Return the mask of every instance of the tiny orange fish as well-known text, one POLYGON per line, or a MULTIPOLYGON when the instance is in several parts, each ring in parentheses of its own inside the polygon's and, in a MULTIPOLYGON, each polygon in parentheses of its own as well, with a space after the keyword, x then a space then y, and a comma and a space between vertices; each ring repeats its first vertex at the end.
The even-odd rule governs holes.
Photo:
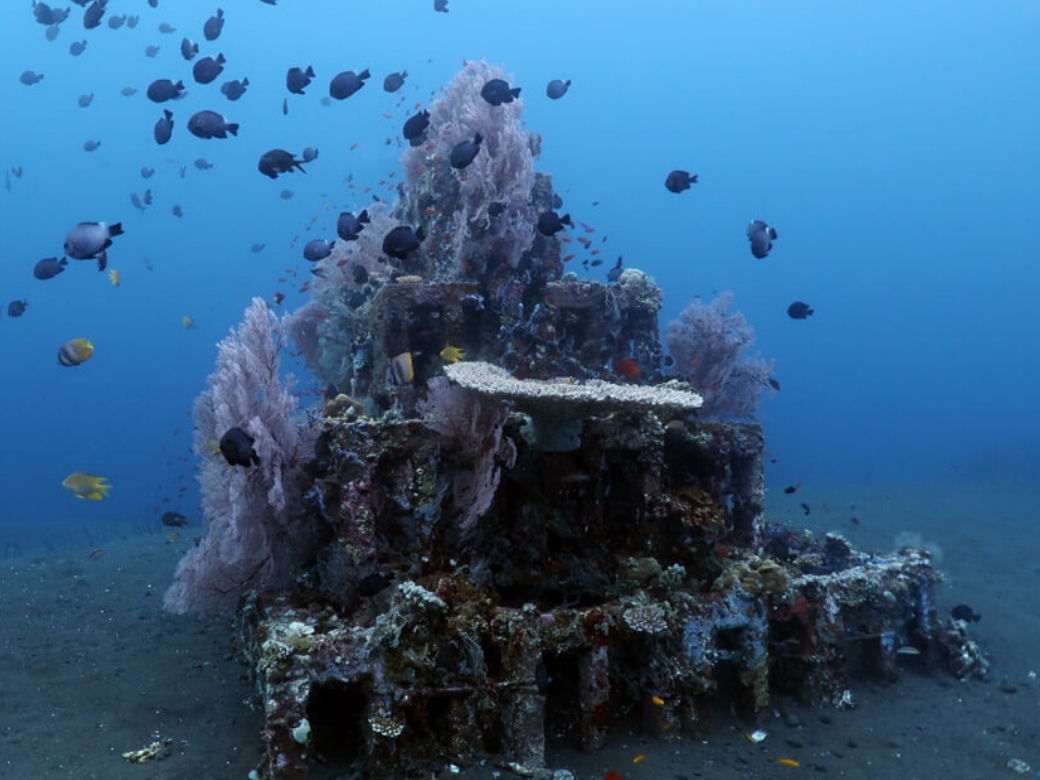
POLYGON ((651 701, 655 706, 660 707, 664 706, 665 702, 661 697, 655 695, 651 697, 651 701))
POLYGON ((613 364, 613 369, 615 373, 629 380, 634 380, 638 378, 639 374, 639 366, 637 361, 631 358, 626 358, 615 360, 613 364))
POLYGON ((567 255, 562 258, 562 262, 567 262, 575 258, 576 255, 573 253, 567 255))
POLYGON ((623 780, 622 776, 615 770, 610 770, 604 774, 603 780, 623 780))
POLYGON ((794 759, 788 758, 781 758, 777 760, 777 764, 784 766, 789 767, 795 768, 800 767, 800 762, 794 759))
POLYGON ((637 764, 643 762, 648 758, 645 754, 639 754, 632 759, 633 763, 637 764))

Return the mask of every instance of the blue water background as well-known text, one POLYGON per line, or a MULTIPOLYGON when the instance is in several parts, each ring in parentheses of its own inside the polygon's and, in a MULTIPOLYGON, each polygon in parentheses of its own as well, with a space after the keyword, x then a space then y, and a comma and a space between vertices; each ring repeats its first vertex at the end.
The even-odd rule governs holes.
MULTIPOLYGON (((553 174, 568 213, 598 228, 592 236, 608 268, 617 256, 653 275, 666 292, 662 326, 694 298, 728 290, 757 331, 757 351, 774 359, 782 390, 759 410, 770 452, 769 486, 909 481, 1017 470, 1029 479, 1036 468, 1039 290, 1036 214, 1040 213, 1040 6, 1030 2, 863 3, 497 2, 450 0, 448 15, 435 13, 429 0, 227 2, 223 36, 206 44, 200 28, 217 3, 113 0, 108 13, 140 13, 138 28, 82 30, 78 6, 52 44, 26 4, 5 9, 0 51, 0 99, 5 107, 1 166, 25 168, 1 197, 3 234, 0 297, 30 301, 24 318, 0 317, 3 460, 0 522, 70 519, 147 522, 167 508, 195 515, 190 408, 214 364, 216 345, 254 297, 287 292, 286 311, 306 302, 294 289, 308 274, 299 249, 312 236, 332 236, 338 210, 362 208, 398 164, 400 127, 417 103, 426 104, 469 58, 503 65, 523 89, 526 125, 545 139, 538 169, 553 174), (47 283, 30 276, 37 259, 60 254, 66 230, 80 220, 122 221, 125 231, 108 253, 123 280, 118 290, 86 261, 47 283), (175 104, 174 141, 159 148, 151 138, 160 109, 143 95, 150 80, 184 78, 190 96, 175 104), (257 157, 272 146, 298 151, 307 144, 322 152, 306 172, 270 181, 256 171, 257 157), (182 34, 197 40, 204 54, 225 53, 228 68, 211 86, 195 85, 178 49, 182 34), (205 107, 242 125, 238 139, 202 141, 185 132, 188 116, 205 107), (76 469, 107 476, 115 486, 106 502, 76 501, 59 483, 76 469), (368 67, 374 76, 362 91, 342 103, 319 104, 335 71, 368 67), (775 224, 780 236, 769 259, 754 260, 743 231, 752 217, 775 224), (305 97, 290 96, 288 117, 281 114, 286 68, 311 64, 319 74, 305 97), (58 345, 80 335, 96 342, 95 358, 74 370, 56 364, 58 345), (664 190, 663 179, 673 167, 697 172, 701 182, 678 197, 664 190), (245 76, 251 80, 246 96, 232 104, 219 93, 220 82, 245 76), (549 78, 573 79, 569 95, 553 103, 543 93, 549 78), (405 68, 410 77, 398 96, 381 91, 382 77, 405 68), (817 314, 801 323, 784 314, 794 299, 809 302, 817 314), (142 215, 128 199, 150 186, 156 202, 142 215), (26 68, 45 73, 44 82, 28 88, 17 77, 26 68), (86 38, 89 48, 79 59, 68 55, 69 42, 86 38), (76 107, 77 95, 95 92, 90 108, 76 107), (201 155, 216 167, 200 172, 191 162, 201 155), (279 283, 287 268, 298 270, 297 283, 279 283), (163 47, 155 60, 143 55, 149 43, 163 47), (93 154, 81 149, 88 138, 103 142, 93 154), (161 21, 178 28, 171 36, 156 32, 161 21), (137 172, 146 164, 157 171, 147 182, 137 172)), ((317 383, 303 376, 304 402, 317 383)))

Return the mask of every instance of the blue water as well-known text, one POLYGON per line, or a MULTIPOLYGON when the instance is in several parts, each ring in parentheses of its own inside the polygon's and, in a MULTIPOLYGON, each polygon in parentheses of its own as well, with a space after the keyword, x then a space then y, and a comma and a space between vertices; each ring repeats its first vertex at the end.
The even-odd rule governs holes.
POLYGON ((108 14, 140 13, 138 28, 83 30, 77 5, 55 42, 47 42, 27 3, 5 9, 0 51, 0 99, 5 108, 1 165, 25 170, 1 196, 4 247, 0 273, 4 458, 0 521, 77 518, 145 522, 167 508, 195 513, 189 410, 214 363, 216 344, 254 297, 286 292, 286 312, 307 301, 293 289, 308 275, 299 250, 309 237, 334 235, 334 214, 367 205, 364 189, 398 170, 396 137, 415 103, 426 104, 468 58, 503 65, 524 90, 526 123, 545 140, 537 169, 552 173, 570 214, 596 226, 607 269, 617 254, 654 276, 666 292, 662 326, 692 300, 729 289, 757 332, 756 350, 774 360, 782 391, 760 407, 770 452, 769 485, 927 479, 957 464, 1005 463, 998 454, 1012 449, 1028 467, 1037 435, 1035 334, 1040 331, 1035 216, 1039 213, 1040 7, 1021 2, 876 3, 489 2, 450 0, 448 15, 433 13, 431 0, 229 2, 221 39, 206 44, 200 29, 216 3, 112 0, 108 14), (34 262, 60 253, 65 233, 77 221, 123 222, 108 262, 123 275, 118 290, 87 261, 44 283, 31 277, 34 262), (190 95, 171 106, 177 122, 171 144, 156 147, 151 129, 162 110, 143 95, 150 80, 185 79, 190 95), (270 181, 255 170, 259 154, 274 146, 297 151, 308 144, 322 153, 306 172, 270 181), (211 86, 196 86, 178 48, 183 34, 199 42, 203 54, 225 53, 228 68, 211 86), (205 107, 243 126, 237 139, 203 141, 186 133, 187 117, 205 107), (106 502, 76 501, 59 483, 72 470, 106 475, 115 486, 106 502), (335 71, 367 68, 374 74, 364 90, 326 108, 319 101, 335 71), (753 217, 775 225, 780 237, 766 260, 752 258, 743 230, 753 217), (319 74, 305 97, 291 96, 288 117, 281 114, 286 68, 311 64, 319 74), (71 370, 55 362, 59 345, 81 335, 95 342, 95 358, 71 370), (675 167, 700 174, 700 183, 677 197, 662 182, 675 167), (250 90, 234 104, 218 93, 221 81, 247 76, 250 90), (555 103, 543 95, 549 78, 572 78, 570 93, 555 103), (408 84, 395 96, 381 91, 383 76, 407 68, 408 84), (817 313, 807 321, 792 321, 784 311, 794 299, 809 302, 817 313), (151 187, 155 205, 140 214, 128 199, 151 187), (7 317, 6 301, 25 298, 30 308, 20 320, 7 317), (17 78, 25 68, 45 73, 43 82, 27 88, 17 78), (87 39, 82 57, 70 57, 68 44, 87 39), (90 108, 78 108, 76 98, 95 92, 90 108), (192 166, 198 156, 216 166, 205 172, 192 166), (143 55, 150 43, 163 47, 155 60, 143 55), (171 36, 156 32, 161 21, 178 28, 171 36), (81 148, 89 138, 103 142, 92 154, 81 148), (143 165, 157 169, 148 182, 137 173, 143 165))

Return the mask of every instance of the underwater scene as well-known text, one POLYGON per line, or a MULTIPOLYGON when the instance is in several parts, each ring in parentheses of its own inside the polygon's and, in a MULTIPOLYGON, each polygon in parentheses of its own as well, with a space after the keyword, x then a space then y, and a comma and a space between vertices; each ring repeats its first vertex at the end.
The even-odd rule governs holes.
POLYGON ((1040 6, 1033 2, 841 3, 404 0, 68 0, 6 7, 0 92, 4 106, 0 334, 6 446, 0 531, 0 778, 323 780, 354 778, 601 780, 1040 777, 1039 421, 1034 217, 1040 210, 1040 6))

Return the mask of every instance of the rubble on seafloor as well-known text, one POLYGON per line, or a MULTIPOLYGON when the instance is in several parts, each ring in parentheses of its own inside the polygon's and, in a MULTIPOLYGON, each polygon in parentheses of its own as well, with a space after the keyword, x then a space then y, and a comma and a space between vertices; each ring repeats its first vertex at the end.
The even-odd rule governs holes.
MULTIPOLYGON (((605 283, 563 275, 559 241, 539 235, 523 253, 502 243, 518 233, 495 227, 517 204, 475 212, 437 147, 420 160, 395 216, 430 233, 420 254, 403 264, 368 262, 374 271, 316 284, 315 308, 296 324, 296 345, 320 378, 342 390, 315 423, 320 431, 306 513, 319 539, 317 557, 289 592, 252 594, 239 611, 243 647, 255 674, 266 747, 258 778, 303 779, 314 761, 347 764, 360 776, 427 777, 450 762, 462 766, 487 757, 523 773, 546 767, 547 734, 590 752, 604 746, 618 717, 637 715, 649 737, 706 733, 720 704, 754 720, 778 693, 821 706, 852 706, 854 672, 896 678, 898 656, 915 653, 927 669, 944 664, 960 677, 985 674, 987 663, 962 623, 938 620, 933 592, 939 577, 927 552, 909 547, 881 556, 857 550, 838 534, 816 535, 765 521, 762 432, 760 425, 698 420, 695 390, 665 377, 657 317, 662 292, 646 273, 628 268, 605 283), (618 361, 632 361, 629 381, 613 370, 618 361), (405 355, 408 371, 392 368, 405 355)), ((537 174, 526 205, 534 214, 552 207, 551 178, 537 174)), ((365 259, 355 246, 346 267, 365 259)))

